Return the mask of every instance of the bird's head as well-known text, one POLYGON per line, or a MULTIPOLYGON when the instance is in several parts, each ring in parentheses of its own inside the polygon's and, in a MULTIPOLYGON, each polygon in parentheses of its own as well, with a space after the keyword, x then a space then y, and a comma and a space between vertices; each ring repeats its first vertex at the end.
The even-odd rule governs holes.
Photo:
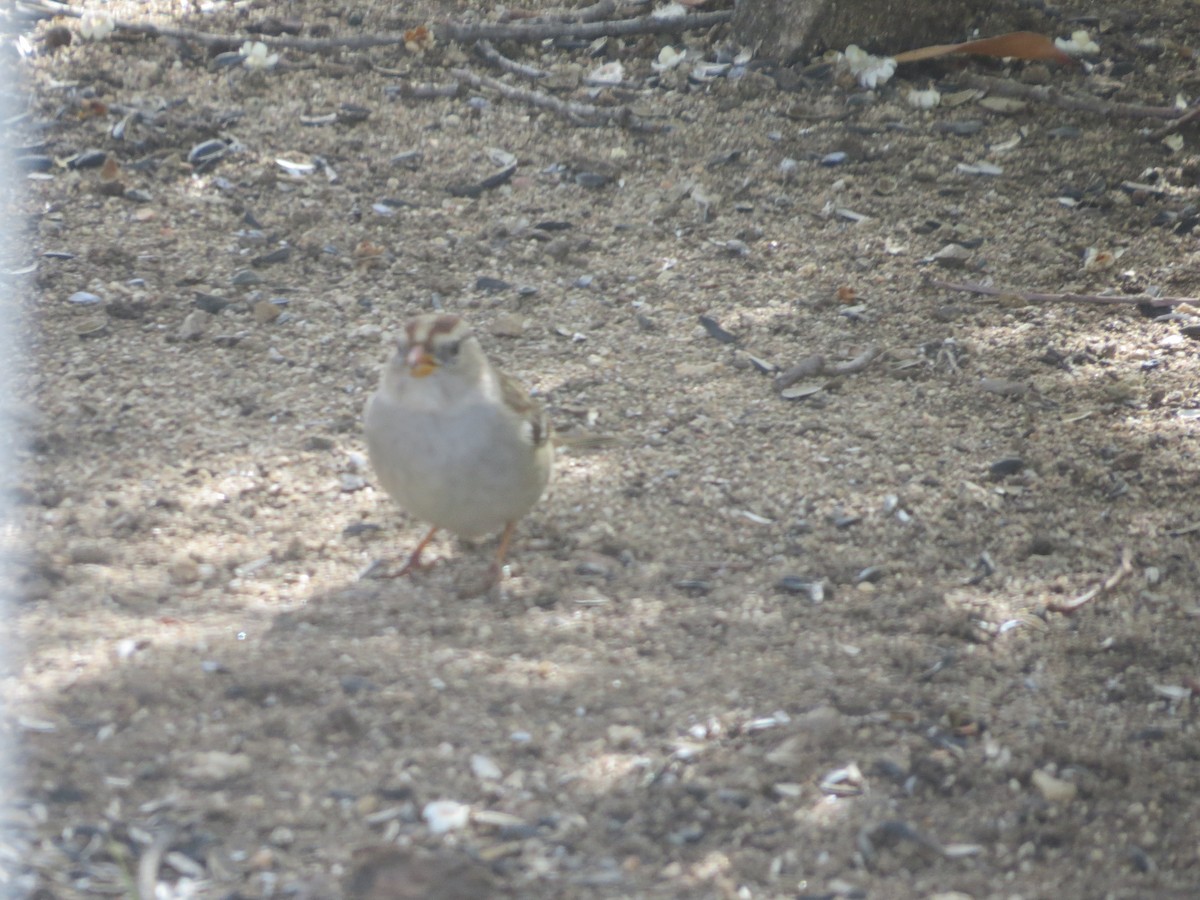
POLYGON ((477 380, 487 364, 481 346, 465 322, 457 316, 448 314, 426 314, 415 317, 407 322, 397 344, 390 368, 401 381, 412 379, 422 380, 435 377, 439 381, 455 379, 470 381, 477 380))

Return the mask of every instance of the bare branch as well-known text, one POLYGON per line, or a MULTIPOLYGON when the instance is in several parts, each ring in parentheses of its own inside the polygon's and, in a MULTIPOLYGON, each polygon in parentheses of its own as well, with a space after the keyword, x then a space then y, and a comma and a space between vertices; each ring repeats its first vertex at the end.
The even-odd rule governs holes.
POLYGON ((707 13, 700 13, 664 18, 649 16, 623 20, 579 23, 490 24, 486 23, 468 24, 448 23, 434 27, 434 32, 439 41, 448 42, 470 43, 481 40, 531 42, 563 37, 590 40, 600 37, 615 37, 639 34, 662 34, 704 29, 730 21, 733 14, 731 9, 707 13))
POLYGON ((649 0, 633 0, 627 3, 620 3, 615 0, 601 0, 593 5, 574 10, 562 10, 558 12, 544 12, 539 15, 521 15, 512 10, 501 14, 501 20, 506 22, 520 20, 528 24, 538 24, 552 22, 588 22, 602 20, 649 5, 649 0))
MULTIPOLYGON (((481 40, 504 40, 528 42, 564 37, 591 40, 597 37, 671 33, 708 28, 732 20, 732 10, 691 14, 667 18, 649 16, 613 21, 583 22, 556 22, 509 24, 475 24, 445 23, 433 26, 432 31, 439 42, 445 43, 455 41, 468 44, 481 40)), ((260 41, 273 50, 291 50, 301 52, 324 52, 340 49, 362 49, 406 44, 404 33, 394 33, 322 39, 282 36, 219 34, 117 19, 114 23, 117 30, 130 33, 185 40, 204 45, 233 46, 246 39, 260 41)), ((23 0, 19 6, 27 10, 77 18, 82 18, 83 10, 53 0, 23 0)))
POLYGON ((968 86, 998 96, 1012 97, 1049 104, 1063 109, 1093 113, 1098 115, 1126 118, 1147 118, 1169 120, 1180 118, 1184 111, 1172 106, 1158 107, 1127 103, 1111 102, 1096 98, 1066 94, 1050 86, 1032 85, 969 73, 962 81, 968 86))
POLYGON ((1154 297, 1144 294, 1124 296, 1094 295, 1067 293, 1049 293, 1014 291, 973 282, 963 283, 948 282, 929 278, 926 282, 936 288, 994 296, 1012 296, 1028 302, 1075 302, 1102 305, 1142 305, 1167 308, 1182 304, 1200 304, 1200 299, 1184 297, 1154 297))
POLYGON ((499 53, 489 41, 481 40, 475 44, 475 51, 485 60, 503 71, 534 80, 545 78, 550 73, 539 69, 519 63, 499 53))
POLYGON ((640 131, 654 131, 665 130, 664 126, 651 125, 632 115, 628 107, 603 107, 572 101, 564 101, 543 92, 530 89, 515 87, 497 79, 476 74, 468 70, 458 68, 449 70, 452 76, 475 88, 495 90, 506 98, 551 111, 578 125, 599 125, 612 122, 640 131))

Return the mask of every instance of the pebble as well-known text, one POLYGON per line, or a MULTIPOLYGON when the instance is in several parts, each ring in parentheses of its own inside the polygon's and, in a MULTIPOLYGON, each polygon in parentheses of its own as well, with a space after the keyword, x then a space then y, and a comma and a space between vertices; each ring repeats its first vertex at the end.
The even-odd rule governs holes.
POLYGON ((69 303, 80 305, 94 305, 102 302, 102 298, 95 294, 84 291, 79 291, 72 294, 67 298, 69 303))
POLYGON ((1070 803, 1076 796, 1078 789, 1075 784, 1058 778, 1043 770, 1036 770, 1032 773, 1030 781, 1047 802, 1056 803, 1070 803))
POLYGON ((991 464, 989 468, 989 474, 992 479, 998 480, 1021 471, 1025 465, 1023 459, 1016 457, 1012 457, 999 460, 991 464))
POLYGON ((524 334, 526 327, 525 319, 520 315, 509 313, 498 316, 493 322, 490 329, 492 334, 499 337, 516 338, 524 334))
POLYGON ((343 474, 339 477, 341 493, 353 493, 364 489, 367 485, 366 479, 359 475, 353 474, 343 474))
POLYGON ((400 166, 413 170, 418 169, 422 163, 424 158, 424 152, 415 149, 402 152, 393 156, 389 161, 391 165, 400 166))
POLYGON ((178 336, 181 340, 192 341, 200 339, 203 335, 207 327, 210 315, 198 309, 189 313, 185 318, 179 329, 178 336))
POLYGON ((422 811, 422 816, 433 834, 442 834, 463 828, 469 823, 470 815, 470 806, 451 800, 437 800, 426 804, 422 811))
POLYGON ((479 276, 475 283, 475 290, 490 293, 495 293, 505 291, 511 288, 511 284, 500 279, 487 276, 479 276))
POLYGON ((259 849, 247 858, 246 863, 247 868, 252 871, 268 871, 274 868, 276 864, 276 859, 274 851, 266 847, 259 849))
POLYGON ((213 315, 217 315, 225 308, 230 305, 230 301, 219 296, 202 293, 197 293, 192 302, 193 307, 213 315))
POLYGON ((200 580, 201 574, 199 564, 188 556, 174 561, 168 566, 168 575, 173 584, 191 584, 200 580))
POLYGON ((503 777, 503 773, 499 766, 490 758, 481 754, 473 754, 470 759, 470 764, 472 772, 476 777, 483 781, 498 781, 503 777))
POLYGON ((205 786, 215 786, 241 776, 249 774, 253 768, 252 760, 245 754, 220 751, 203 751, 194 754, 184 767, 183 772, 184 776, 192 781, 205 786))
POLYGON ((268 300, 260 300, 253 306, 253 314, 256 321, 260 324, 268 324, 278 319, 282 311, 280 306, 268 300))
POLYGON ((972 255, 971 251, 956 243, 949 243, 923 261, 932 262, 945 268, 956 269, 964 268, 972 255))

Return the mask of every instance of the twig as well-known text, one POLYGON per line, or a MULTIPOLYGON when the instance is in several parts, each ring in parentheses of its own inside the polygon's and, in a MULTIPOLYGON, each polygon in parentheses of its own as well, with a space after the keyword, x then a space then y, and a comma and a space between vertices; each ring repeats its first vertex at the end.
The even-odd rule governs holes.
POLYGON ((590 40, 600 37, 615 37, 639 34, 661 34, 704 29, 731 21, 733 13, 732 9, 707 13, 696 13, 670 17, 645 16, 636 18, 612 21, 569 23, 552 22, 528 24, 466 24, 446 23, 435 27, 434 32, 438 40, 444 42, 455 41, 465 44, 480 40, 533 42, 556 38, 572 38, 590 40))
MULTIPOLYGON (((455 41, 468 44, 481 40, 504 40, 530 42, 562 37, 590 40, 598 37, 669 33, 708 28, 732 20, 732 10, 690 14, 667 18, 643 17, 613 21, 587 22, 554 22, 512 25, 444 23, 431 28, 438 41, 444 43, 455 41)), ((119 31, 156 37, 174 38, 204 45, 235 46, 247 39, 264 43, 269 49, 316 53, 342 49, 362 49, 406 44, 404 33, 392 33, 323 39, 282 36, 219 34, 117 19, 113 25, 119 31)), ((31 0, 20 4, 22 8, 62 16, 82 18, 84 10, 51 0, 31 0)))
POLYGON ((547 12, 522 14, 512 9, 500 15, 501 21, 506 22, 520 20, 527 24, 537 24, 551 22, 587 22, 610 18, 614 15, 639 7, 644 7, 648 5, 649 0, 634 0, 628 3, 620 3, 615 0, 601 0, 593 5, 575 10, 562 10, 558 12, 547 12))
POLYGON ((458 82, 450 82, 445 84, 403 81, 396 85, 385 87, 385 93, 390 97, 398 96, 409 99, 433 99, 458 97, 462 92, 462 85, 458 82))
POLYGON ((483 59, 504 71, 533 80, 537 80, 547 77, 549 72, 519 63, 499 53, 489 41, 481 40, 475 44, 475 50, 483 59))
POLYGON ((852 359, 844 363, 828 365, 825 370, 827 374, 835 376, 853 374, 863 370, 881 353, 876 346, 868 346, 865 350, 852 359))
MULTIPOLYGON (((177 39, 207 46, 226 46, 235 47, 245 40, 250 39, 264 43, 273 49, 282 49, 306 52, 321 52, 338 49, 363 49, 382 46, 402 45, 406 42, 403 34, 366 35, 343 38, 310 39, 281 36, 250 35, 222 34, 123 20, 114 20, 114 27, 117 31, 145 35, 149 37, 177 39)), ((30 0, 18 4, 21 8, 48 13, 57 16, 83 18, 83 10, 52 0, 30 0)))
POLYGON ((1164 127, 1151 132, 1148 136, 1151 141, 1158 141, 1179 130, 1186 125, 1200 119, 1200 105, 1191 108, 1164 127))
POLYGON ((1122 550, 1121 560, 1117 570, 1104 581, 1075 598, 1061 603, 1052 603, 1046 607, 1048 611, 1055 612, 1065 615, 1071 615, 1085 605, 1101 596, 1114 590, 1133 571, 1131 550, 1125 546, 1122 550))
POLYGON ((578 125, 597 125, 614 122, 638 131, 654 131, 665 130, 664 126, 651 125, 634 116, 626 106, 608 108, 572 101, 563 101, 541 91, 516 87, 488 76, 482 76, 468 70, 455 68, 450 70, 450 74, 474 88, 495 90, 506 98, 551 111, 578 125))
POLYGON ((1182 117, 1182 110, 1172 106, 1161 107, 1105 101, 1099 99, 1065 94, 1049 86, 1031 85, 969 73, 963 80, 966 85, 999 96, 1013 97, 1045 103, 1069 110, 1089 112, 1100 115, 1127 118, 1146 118, 1172 120, 1182 117))
POLYGON ((1141 305, 1166 308, 1181 304, 1199 304, 1200 299, 1184 297, 1153 297, 1146 295, 1113 296, 1105 295, 1091 295, 1068 293, 1046 293, 1013 291, 973 282, 963 283, 946 282, 936 279, 927 279, 927 283, 934 287, 951 290, 994 296, 1012 296, 1027 302, 1075 302, 1105 305, 1141 305))

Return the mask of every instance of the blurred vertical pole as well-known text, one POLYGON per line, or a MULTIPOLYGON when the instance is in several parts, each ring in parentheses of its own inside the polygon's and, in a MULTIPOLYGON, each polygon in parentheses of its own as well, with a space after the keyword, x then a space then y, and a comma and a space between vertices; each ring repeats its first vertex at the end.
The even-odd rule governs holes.
MULTIPOLYGON (((0 21, 0 172, 0 269, 15 269, 18 236, 16 223, 20 221, 19 184, 15 173, 11 117, 16 114, 17 76, 15 18, 11 13, 0 21)), ((16 472, 16 426, 14 418, 13 397, 0 398, 0 672, 7 676, 12 670, 10 636, 16 598, 10 596, 15 576, 13 559, 18 538, 12 506, 16 472)), ((20 786, 15 750, 11 743, 13 718, 0 698, 0 844, 7 852, 0 860, 0 897, 17 897, 19 888, 15 882, 21 869, 21 860, 8 857, 15 852, 20 837, 10 833, 11 810, 20 786)), ((15 354, 20 352, 18 303, 19 279, 0 275, 0 382, 8 391, 19 369, 15 354)))

